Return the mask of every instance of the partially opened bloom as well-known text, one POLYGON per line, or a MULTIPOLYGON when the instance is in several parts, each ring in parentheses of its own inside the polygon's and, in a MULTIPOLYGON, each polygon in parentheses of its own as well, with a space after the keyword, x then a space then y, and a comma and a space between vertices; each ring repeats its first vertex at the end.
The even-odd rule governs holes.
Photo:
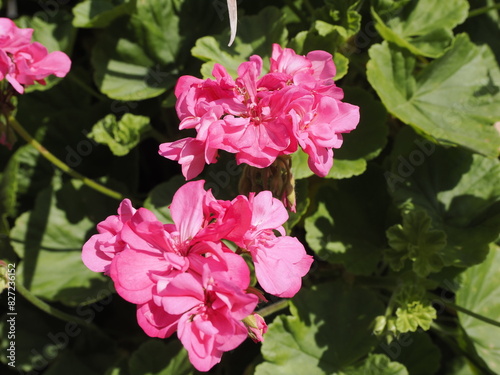
POLYGON ((125 199, 121 203, 118 209, 118 215, 114 215, 110 216, 96 226, 99 233, 94 235, 84 244, 82 252, 82 259, 85 265, 94 272, 103 272, 108 273, 110 264, 116 253, 123 251, 127 245, 121 238, 121 232, 123 225, 129 221, 136 211, 133 207, 129 199, 125 199))

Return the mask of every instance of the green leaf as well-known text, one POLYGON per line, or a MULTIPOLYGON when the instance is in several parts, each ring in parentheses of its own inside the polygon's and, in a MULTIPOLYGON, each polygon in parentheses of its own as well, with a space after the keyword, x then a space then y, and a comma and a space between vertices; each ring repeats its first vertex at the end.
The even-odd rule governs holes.
POLYGON ((496 239, 500 230, 500 185, 497 180, 500 173, 500 164, 497 160, 488 158, 460 149, 445 149, 415 137, 407 132, 401 132, 396 141, 393 157, 392 175, 386 175, 388 181, 395 176, 400 179, 398 184, 389 183, 390 189, 396 204, 404 209, 409 201, 416 208, 425 210, 432 220, 432 228, 446 232, 447 242, 445 247, 438 251, 445 266, 467 267, 482 262, 487 254, 489 243, 496 239))
POLYGON ((326 185, 318 190, 316 197, 318 208, 313 214, 305 219, 306 241, 319 257, 332 263, 343 263, 349 271, 356 274, 369 275, 375 270, 382 256, 382 251, 385 246, 385 230, 382 218, 387 208, 389 203, 379 174, 375 171, 370 171, 360 177, 338 181, 338 188, 326 185), (370 191, 366 191, 368 186, 370 191))
POLYGON ((175 1, 171 0, 151 0, 147 1, 138 1, 136 10, 132 15, 130 21, 138 42, 151 56, 155 60, 163 65, 175 63, 180 49, 182 38, 179 25, 180 21, 179 17, 175 8, 175 1))
POLYGON ((97 300, 99 293, 104 289, 109 290, 107 279, 101 274, 92 272, 85 267, 81 260, 81 249, 89 235, 95 231, 95 222, 102 218, 91 220, 92 212, 96 212, 108 206, 116 206, 116 201, 100 197, 98 201, 96 195, 90 195, 87 188, 82 188, 80 182, 71 181, 58 188, 45 188, 38 196, 33 211, 22 214, 16 221, 11 231, 11 241, 14 249, 22 261, 17 271, 17 281, 24 284, 33 294, 50 301, 57 301, 72 306, 97 300), (91 196, 92 200, 88 201, 91 196))
POLYGON ((72 11, 74 16, 73 22, 73 26, 83 28, 100 28, 108 26, 113 20, 123 15, 128 14, 134 10, 135 6, 136 0, 120 0, 116 1, 112 0, 85 0, 74 7, 72 11))
POLYGON ((281 375, 298 374, 321 375, 331 374, 345 368, 364 356, 376 345, 377 339, 371 334, 371 325, 375 316, 384 311, 383 305, 373 293, 363 288, 346 286, 339 283, 329 283, 315 286, 311 289, 304 289, 293 299, 292 316, 278 316, 270 325, 262 346, 262 353, 266 362, 257 366, 255 375, 281 375))
POLYGON ((269 64, 268 58, 271 55, 273 42, 284 46, 287 39, 287 30, 285 26, 284 15, 278 8, 270 6, 263 9, 258 15, 241 17, 238 21, 238 30, 234 44, 230 47, 226 46, 229 39, 229 28, 222 34, 212 36, 208 36, 198 39, 195 46, 192 50, 192 55, 206 62, 201 69, 202 75, 206 78, 212 77, 211 73, 215 62, 223 65, 231 75, 236 76, 238 66, 242 63, 248 60, 251 55, 258 55, 263 58, 264 66, 263 70, 269 70, 269 64))
POLYGON ((149 129, 150 121, 148 117, 126 113, 119 121, 114 114, 109 114, 93 126, 92 131, 88 135, 89 138, 93 139, 99 143, 107 145, 115 156, 123 156, 128 154, 132 149, 138 145, 141 139, 141 135, 149 129))
POLYGON ((500 81, 500 70, 490 50, 486 46, 479 47, 473 44, 464 33, 456 37, 454 44, 445 54, 428 65, 414 76, 416 59, 407 52, 387 43, 372 46, 369 52, 371 59, 368 63, 367 70, 368 79, 381 98, 384 104, 391 113, 420 132, 430 135, 436 140, 443 143, 460 145, 482 154, 495 157, 499 154, 500 144, 500 134, 492 125, 500 116, 500 91, 497 87, 500 81))
POLYGON ((412 0, 399 11, 395 17, 391 17, 385 22, 377 15, 376 11, 372 8, 372 14, 376 22, 376 28, 383 38, 400 46, 407 49, 414 54, 436 58, 442 55, 453 39, 453 34, 451 30, 456 26, 464 22, 468 14, 469 3, 465 0, 451 0, 447 1, 433 0, 412 0))
POLYGON ((397 318, 395 322, 396 327, 399 333, 414 332, 420 327, 425 330, 429 330, 434 319, 436 319, 436 311, 430 303, 425 304, 420 301, 414 301, 402 307, 397 308, 396 313, 397 318))
MULTIPOLYGON (((314 13, 315 20, 308 31, 301 31, 289 42, 288 47, 292 48, 299 54, 304 55, 313 50, 323 50, 333 54, 343 56, 336 52, 347 42, 346 41, 358 32, 360 28, 361 16, 356 9, 359 7, 359 1, 355 0, 349 0, 340 2, 336 1, 326 0, 325 5, 317 9, 314 13)), ((347 65, 348 61, 345 57, 341 65, 341 69, 338 69, 336 79, 340 79, 347 71, 347 65)), ((337 64, 337 55, 335 61, 337 64)))
POLYGON ((175 84, 175 75, 179 67, 178 56, 182 41, 179 30, 179 18, 176 14, 172 0, 154 0, 146 2, 138 2, 136 10, 129 19, 121 18, 114 22, 100 34, 97 42, 92 51, 92 64, 95 70, 94 80, 101 91, 112 99, 126 100, 143 100, 160 95, 175 84))
POLYGON ((407 375, 409 374, 404 365, 400 363, 396 362, 392 362, 386 355, 380 354, 369 354, 367 358, 359 364, 343 371, 338 373, 338 375, 407 375))
POLYGON ((390 249, 385 250, 384 255, 392 269, 399 271, 404 265, 406 258, 412 261, 413 270, 419 277, 425 277, 432 272, 439 272, 444 266, 444 265, 439 253, 446 245, 446 234, 441 230, 431 229, 431 217, 424 210, 411 210, 407 212, 403 212, 403 224, 398 224, 391 227, 386 232, 390 249))
POLYGON ((140 346, 132 355, 129 360, 129 369, 130 375, 190 375, 195 372, 188 358, 187 352, 178 341, 173 341, 167 344, 161 341, 155 340, 149 340, 140 346))
MULTIPOLYGON (((498 287, 500 280, 500 248, 497 246, 491 246, 490 253, 484 262, 468 269, 462 274, 461 287, 456 294, 456 304, 473 312, 494 320, 500 321, 500 291, 498 287)), ((485 322, 458 311, 460 322, 467 334, 472 340, 477 351, 494 373, 500 373, 500 328, 491 325, 485 322)))

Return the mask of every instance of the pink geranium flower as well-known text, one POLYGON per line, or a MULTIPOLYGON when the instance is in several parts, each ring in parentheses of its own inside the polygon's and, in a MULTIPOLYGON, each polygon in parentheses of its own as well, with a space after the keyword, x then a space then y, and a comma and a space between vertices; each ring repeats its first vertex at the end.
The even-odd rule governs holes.
POLYGON ((267 326, 261 317, 255 316, 254 311, 260 299, 265 300, 260 291, 250 285, 250 269, 240 253, 249 253, 253 260, 258 281, 265 291, 283 297, 292 297, 301 286, 301 278, 309 270, 312 260, 297 239, 285 235, 283 224, 289 216, 282 203, 266 191, 248 197, 241 195, 230 201, 216 200, 210 190, 205 192, 203 180, 187 183, 175 193, 170 208, 173 224, 162 224, 152 212, 144 208, 134 209, 129 200, 123 200, 117 214, 109 217, 98 225, 99 233, 91 237, 84 246, 82 258, 87 266, 95 271, 108 273, 114 282, 117 293, 126 300, 137 305, 137 321, 144 331, 152 337, 167 338, 175 332, 189 353, 190 362, 200 371, 207 371, 221 360, 222 354, 237 347, 249 336, 255 341, 262 341, 267 326), (240 247, 236 253, 228 248, 227 240, 240 247))
POLYGON ((207 371, 220 361, 223 352, 234 349, 242 343, 247 336, 247 329, 241 320, 251 314, 258 302, 258 296, 244 292, 250 281, 248 268, 242 258, 234 254, 227 254, 227 256, 233 258, 230 263, 231 267, 224 270, 211 270, 209 266, 205 266, 202 275, 187 273, 178 276, 166 287, 165 294, 169 300, 169 304, 165 307, 167 312, 171 314, 182 314, 178 324, 178 337, 188 351, 191 363, 200 371, 207 371))
POLYGON ((262 288, 267 292, 276 296, 289 298, 294 296, 301 287, 301 279, 309 270, 313 261, 312 257, 306 254, 304 247, 297 239, 284 235, 284 230, 282 226, 288 218, 288 214, 281 201, 273 197, 268 190, 255 195, 250 195, 249 200, 252 212, 251 226, 239 244, 250 253, 254 262, 257 279, 262 288), (283 236, 277 237, 273 231, 279 231, 283 236))
POLYGON ((71 65, 71 61, 65 53, 58 51, 50 53, 47 50, 42 44, 35 42, 21 48, 11 55, 13 63, 9 72, 6 76, 7 79, 18 92, 22 94, 24 91, 24 86, 32 85, 36 82, 45 84, 44 79, 50 75, 54 75, 58 77, 63 77, 69 72, 71 65))
POLYGON ((188 179, 196 177, 203 169, 204 165, 216 162, 219 149, 235 154, 238 164, 245 163, 254 167, 263 168, 270 166, 278 156, 291 154, 301 147, 309 156, 309 165, 313 172, 326 177, 333 163, 333 148, 338 148, 342 143, 342 134, 353 130, 359 122, 359 108, 342 102, 344 92, 332 81, 336 71, 331 54, 324 51, 313 51, 304 56, 297 55, 293 50, 274 44, 270 64, 270 72, 261 77, 262 59, 258 56, 251 56, 249 61, 241 64, 238 69, 238 77, 234 80, 222 66, 216 64, 213 71, 214 80, 202 80, 194 77, 186 76, 180 78, 175 91, 178 99, 176 109, 181 122, 179 129, 196 128, 197 138, 186 138, 175 142, 165 143, 160 146, 160 155, 181 163, 184 176, 188 179))
POLYGON ((29 28, 23 29, 16 26, 14 22, 6 18, 0 18, 0 79, 6 78, 15 90, 19 93, 24 93, 24 88, 37 82, 41 84, 45 84, 45 78, 50 75, 54 75, 58 77, 64 77, 68 72, 71 66, 71 61, 67 55, 59 51, 49 53, 43 45, 37 42, 31 42, 33 30, 29 28))

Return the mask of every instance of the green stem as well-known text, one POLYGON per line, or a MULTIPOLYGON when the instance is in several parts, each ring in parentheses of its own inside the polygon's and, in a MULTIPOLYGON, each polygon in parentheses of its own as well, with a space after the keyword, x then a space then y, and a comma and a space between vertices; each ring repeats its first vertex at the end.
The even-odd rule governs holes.
POLYGON ((484 322, 492 325, 498 327, 500 327, 500 322, 494 320, 473 312, 465 308, 455 304, 451 302, 447 302, 446 305, 450 306, 456 310, 475 318, 484 322))
POLYGON ((34 295, 20 283, 16 283, 16 289, 24 298, 37 307, 48 314, 64 321, 76 323, 76 324, 90 327, 94 325, 78 317, 71 315, 59 310, 44 302, 34 295))
POLYGON ((80 180, 85 184, 93 189, 117 200, 122 200, 126 197, 120 193, 110 189, 82 175, 71 168, 51 153, 30 135, 14 117, 9 116, 7 120, 8 124, 29 144, 39 151, 43 157, 44 157, 64 172, 76 179, 80 180))
POLYGON ((497 3, 497 4, 486 6, 472 10, 469 12, 468 17, 469 18, 477 16, 488 12, 492 10, 499 9, 500 9, 500 3, 497 3))
POLYGON ((263 308, 255 312, 263 317, 265 317, 271 315, 283 309, 287 308, 289 304, 289 300, 288 299, 284 299, 277 302, 263 308))

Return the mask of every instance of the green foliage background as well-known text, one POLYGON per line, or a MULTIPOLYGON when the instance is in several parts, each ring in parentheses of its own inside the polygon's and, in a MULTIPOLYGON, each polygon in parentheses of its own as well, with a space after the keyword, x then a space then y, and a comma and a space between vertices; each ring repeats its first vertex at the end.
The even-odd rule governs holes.
MULTIPOLYGON (((311 174, 304 153, 293 155, 293 170, 297 183, 297 213, 292 215, 287 229, 301 240, 316 260, 300 292, 286 308, 268 316, 269 330, 262 345, 247 342, 229 354, 210 372, 216 374, 460 375, 500 373, 500 258, 497 244, 500 227, 500 68, 500 5, 491 0, 313 0, 239 1, 238 35, 230 48, 226 5, 224 0, 117 0, 50 1, 18 0, 18 26, 35 28, 35 38, 51 50, 63 50, 72 57, 73 69, 65 79, 49 79, 47 86, 35 86, 18 99, 16 118, 39 142, 74 169, 154 211, 162 221, 171 220, 167 208, 174 191, 184 183, 177 164, 157 156, 158 144, 187 136, 178 130, 173 87, 182 74, 210 78, 213 65, 220 62, 234 75, 238 65, 254 53, 268 59, 273 42, 293 48, 300 54, 322 48, 335 56, 338 85, 345 90, 345 100, 360 107, 361 122, 335 154, 334 167, 325 180, 311 174)), ((147 337, 136 324, 134 307, 117 297, 108 278, 85 269, 80 259, 82 245, 95 231, 96 223, 115 213, 119 202, 60 172, 21 139, 12 150, 0 147, 0 258, 17 266, 16 371, 7 366, 7 316, 0 317, 1 374, 34 373, 50 375, 180 375, 196 373, 177 339, 158 340, 147 337)), ((202 174, 219 198, 230 199, 237 195, 238 170, 228 154, 202 174)), ((8 306, 5 291, 0 297, 2 307, 8 306)))

